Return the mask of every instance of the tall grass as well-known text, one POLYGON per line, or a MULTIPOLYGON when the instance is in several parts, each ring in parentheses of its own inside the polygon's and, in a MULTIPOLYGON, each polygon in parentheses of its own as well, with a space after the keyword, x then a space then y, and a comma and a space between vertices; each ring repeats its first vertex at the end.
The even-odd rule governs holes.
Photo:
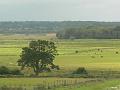
POLYGON ((52 82, 43 81, 40 83, 32 85, 33 84, 20 84, 22 85, 18 84, 10 84, 0 85, 0 90, 53 90, 57 88, 64 87, 68 86, 66 87, 72 87, 82 84, 89 82, 95 82, 99 80, 95 79, 88 79, 84 80, 78 79, 65 79, 67 80, 63 79, 59 80, 60 79, 56 80, 52 82))

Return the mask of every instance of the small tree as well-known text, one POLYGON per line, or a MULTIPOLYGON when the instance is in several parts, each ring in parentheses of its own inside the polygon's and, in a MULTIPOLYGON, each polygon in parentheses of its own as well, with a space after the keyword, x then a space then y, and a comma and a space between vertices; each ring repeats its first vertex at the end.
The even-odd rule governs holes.
POLYGON ((53 64, 53 59, 54 61, 55 57, 57 54, 56 46, 55 46, 54 42, 49 41, 45 40, 39 40, 37 41, 32 41, 29 43, 29 47, 26 47, 22 48, 22 54, 20 55, 20 59, 18 61, 18 65, 21 66, 21 69, 24 69, 24 67, 29 67, 33 68, 34 71, 37 76, 40 72, 47 71, 51 71, 51 69, 59 69, 59 67, 53 64))

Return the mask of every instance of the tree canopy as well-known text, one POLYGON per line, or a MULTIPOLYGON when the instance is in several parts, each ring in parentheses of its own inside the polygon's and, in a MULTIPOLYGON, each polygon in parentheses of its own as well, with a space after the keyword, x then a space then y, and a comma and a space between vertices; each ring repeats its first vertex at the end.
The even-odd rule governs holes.
POLYGON ((29 67, 33 68, 34 71, 37 76, 40 72, 47 71, 51 71, 51 69, 59 69, 59 66, 54 65, 53 62, 57 53, 56 47, 54 42, 45 40, 38 40, 36 41, 32 41, 29 43, 29 47, 26 47, 22 48, 22 52, 20 56, 20 59, 18 61, 18 65, 21 66, 21 69, 24 69, 24 67, 29 67))

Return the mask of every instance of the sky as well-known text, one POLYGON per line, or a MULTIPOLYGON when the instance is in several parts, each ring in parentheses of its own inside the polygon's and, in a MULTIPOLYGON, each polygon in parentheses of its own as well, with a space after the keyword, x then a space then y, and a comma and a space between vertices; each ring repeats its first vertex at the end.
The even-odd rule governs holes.
POLYGON ((120 21, 120 0, 0 0, 0 21, 120 21))

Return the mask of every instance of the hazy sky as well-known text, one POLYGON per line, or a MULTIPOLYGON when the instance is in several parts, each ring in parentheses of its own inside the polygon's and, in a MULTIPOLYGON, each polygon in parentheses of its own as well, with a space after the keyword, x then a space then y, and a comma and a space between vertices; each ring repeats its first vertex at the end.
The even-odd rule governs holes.
POLYGON ((92 21, 90 20, 99 21, 120 21, 120 0, 0 0, 0 21, 24 21, 28 20, 31 21, 33 20, 42 21, 40 20, 45 21, 50 20, 48 21, 54 20, 52 21, 61 20, 66 20, 64 21, 71 20, 79 20, 92 21))

